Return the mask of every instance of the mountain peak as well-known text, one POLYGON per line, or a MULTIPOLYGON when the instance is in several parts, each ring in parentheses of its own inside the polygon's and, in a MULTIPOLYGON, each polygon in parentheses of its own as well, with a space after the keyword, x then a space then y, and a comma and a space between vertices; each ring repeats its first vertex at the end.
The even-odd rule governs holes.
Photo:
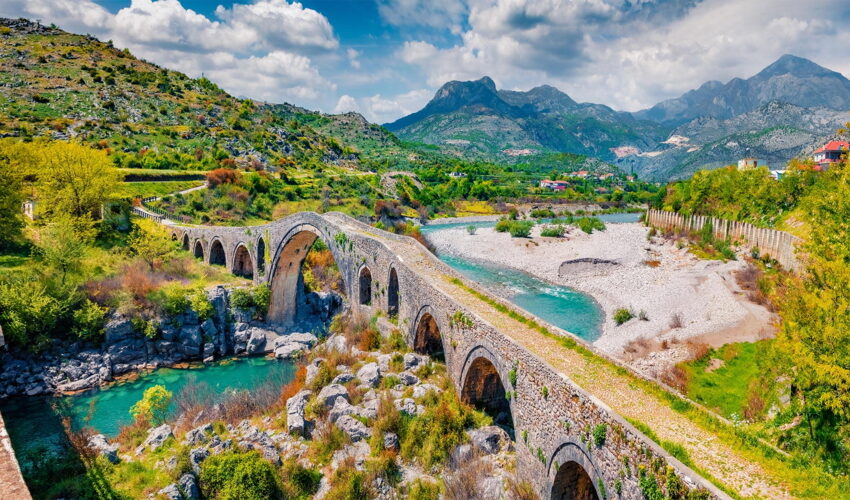
POLYGON ((757 74, 755 78, 765 79, 777 76, 788 74, 801 78, 812 77, 832 76, 840 74, 823 67, 805 58, 789 54, 785 54, 757 74))
POLYGON ((483 76, 483 77, 476 81, 476 83, 479 83, 490 89, 491 91, 496 92, 496 85, 494 81, 488 76, 483 76))

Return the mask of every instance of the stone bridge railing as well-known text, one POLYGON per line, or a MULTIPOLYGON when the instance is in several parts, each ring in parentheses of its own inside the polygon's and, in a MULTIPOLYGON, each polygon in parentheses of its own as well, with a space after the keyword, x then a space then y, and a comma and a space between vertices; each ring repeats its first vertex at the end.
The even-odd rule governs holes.
POLYGON ((669 230, 700 231, 710 222, 715 237, 719 239, 740 239, 752 248, 757 247, 762 255, 768 255, 776 260, 786 269, 796 272, 802 271, 802 265, 797 256, 797 246, 801 240, 787 232, 767 228, 763 228, 747 223, 712 217, 695 215, 691 216, 686 216, 673 212, 661 210, 649 209, 646 215, 648 224, 661 229, 669 230))
POLYGON ((491 413, 497 422, 515 429, 518 475, 532 482, 542 498, 615 498, 643 499, 637 470, 670 469, 684 489, 704 491, 706 498, 728 498, 725 494, 677 460, 593 396, 554 369, 450 293, 452 279, 462 277, 412 239, 378 230, 342 214, 299 213, 265 225, 248 227, 168 226, 174 239, 207 263, 222 265, 234 273, 271 285, 270 320, 284 324, 294 322, 303 260, 316 238, 321 238, 330 249, 339 268, 353 309, 369 314, 380 312, 396 317, 398 327, 415 350, 445 359, 447 369, 463 399, 491 413), (592 430, 602 427, 606 432, 602 445, 592 435, 592 430))

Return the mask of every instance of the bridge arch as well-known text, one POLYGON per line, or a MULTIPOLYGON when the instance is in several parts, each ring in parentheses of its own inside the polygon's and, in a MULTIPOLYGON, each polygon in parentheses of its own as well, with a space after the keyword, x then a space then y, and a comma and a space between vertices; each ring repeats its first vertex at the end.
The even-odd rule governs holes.
POLYGON ((372 301, 372 277, 371 272, 367 266, 362 265, 358 273, 358 290, 359 304, 364 305, 371 305, 372 301))
POLYGON ((388 279, 387 298, 387 314, 390 316, 397 316, 399 312, 399 288, 398 275, 395 267, 391 267, 388 279))
POLYGON ((256 268, 258 275, 264 274, 265 270, 266 243, 264 238, 260 236, 257 241, 256 268))
POLYGON ((194 257, 198 258, 203 259, 205 251, 204 246, 202 240, 199 239, 195 241, 193 252, 194 257))
POLYGON ((478 345, 469 351, 464 361, 464 365, 461 374, 461 399, 490 415, 496 424, 506 428, 513 438, 514 423, 511 406, 506 394, 508 389, 504 382, 505 378, 501 372, 503 365, 490 349, 482 345, 478 345))
POLYGON ((549 492, 549 498, 553 500, 598 500, 602 497, 597 490, 597 485, 600 481, 600 474, 587 453, 577 444, 570 441, 562 444, 556 449, 549 461, 548 474, 550 487, 549 492))
POLYGON ((208 257, 208 264, 213 265, 217 265, 226 266, 226 254, 221 240, 215 237, 212 241, 209 246, 208 257))
POLYGON ((182 238, 182 249, 186 251, 189 251, 190 247, 190 241, 188 233, 185 233, 182 238))
POLYGON ((435 314, 430 306, 426 305, 421 308, 414 323, 412 346, 415 351, 422 354, 426 354, 435 359, 444 360, 446 351, 440 329, 436 319, 435 314))
MULTIPOLYGON (((326 243, 338 265, 342 268, 342 262, 330 238, 320 229, 314 225, 304 223, 291 228, 278 243, 268 271, 268 282, 271 288, 271 296, 267 319, 271 322, 289 325, 295 323, 299 287, 303 287, 303 280, 301 271, 304 260, 316 239, 320 238, 326 243)), ((348 276, 343 272, 343 280, 348 282, 348 276)))
POLYGON ((251 255, 247 247, 244 243, 240 242, 236 247, 232 261, 233 273, 237 275, 250 279, 254 279, 254 267, 251 255))

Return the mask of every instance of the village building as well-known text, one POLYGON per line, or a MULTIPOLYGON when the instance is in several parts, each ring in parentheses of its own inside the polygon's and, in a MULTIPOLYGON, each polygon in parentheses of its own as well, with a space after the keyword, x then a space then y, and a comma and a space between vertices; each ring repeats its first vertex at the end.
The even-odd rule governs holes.
POLYGON ((816 170, 825 171, 833 164, 841 160, 847 153, 850 148, 850 144, 846 141, 829 141, 826 144, 814 151, 813 158, 817 165, 816 170))
POLYGON ((569 184, 567 181, 555 180, 541 180, 539 186, 540 188, 550 189, 554 191, 564 191, 569 184))
POLYGON ((758 159, 750 157, 749 157, 738 160, 737 166, 738 170, 749 170, 754 169, 758 167, 758 159))

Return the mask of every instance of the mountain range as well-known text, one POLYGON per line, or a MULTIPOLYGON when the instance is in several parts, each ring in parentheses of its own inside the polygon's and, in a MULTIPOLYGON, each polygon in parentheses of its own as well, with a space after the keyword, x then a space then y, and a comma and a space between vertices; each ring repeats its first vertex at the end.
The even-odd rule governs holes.
POLYGON ((446 150, 497 161, 524 161, 526 157, 553 152, 567 152, 589 155, 635 171, 647 178, 662 179, 684 177, 701 168, 713 168, 734 162, 744 156, 754 156, 777 168, 835 134, 848 118, 846 113, 850 108, 850 80, 807 59, 791 55, 785 55, 748 79, 735 78, 726 83, 711 81, 674 99, 663 101, 648 109, 632 113, 620 112, 601 104, 579 103, 554 87, 541 85, 526 92, 499 90, 490 77, 468 82, 451 81, 443 85, 423 109, 384 126, 402 139, 435 144, 446 150))

